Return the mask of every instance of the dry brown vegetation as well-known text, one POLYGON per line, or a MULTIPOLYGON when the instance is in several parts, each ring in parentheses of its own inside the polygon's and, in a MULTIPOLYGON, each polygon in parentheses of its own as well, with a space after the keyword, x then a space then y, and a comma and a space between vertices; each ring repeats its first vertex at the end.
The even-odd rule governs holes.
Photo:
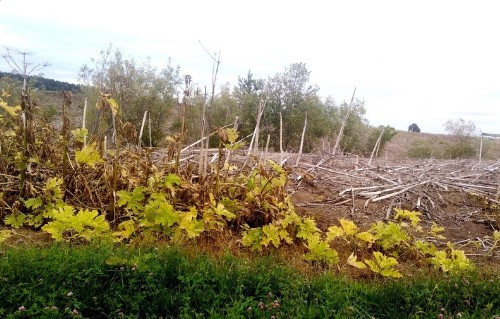
MULTIPOLYGON (((418 211, 422 213, 422 221, 426 226, 434 223, 445 227, 444 236, 458 247, 464 250, 474 259, 495 265, 498 261, 498 256, 492 258, 486 256, 492 245, 491 234, 500 227, 500 164, 499 160, 471 159, 463 160, 409 159, 406 153, 408 146, 417 139, 426 139, 436 143, 448 143, 453 141, 453 136, 399 132, 387 146, 383 155, 369 163, 369 159, 352 155, 344 156, 332 156, 328 154, 316 154, 302 155, 301 162, 298 167, 290 167, 291 172, 289 189, 298 211, 303 214, 312 215, 324 229, 330 225, 337 223, 339 217, 354 220, 358 224, 365 227, 377 220, 389 220, 394 217, 394 208, 418 211)), ((292 154, 287 163, 296 163, 292 154)))

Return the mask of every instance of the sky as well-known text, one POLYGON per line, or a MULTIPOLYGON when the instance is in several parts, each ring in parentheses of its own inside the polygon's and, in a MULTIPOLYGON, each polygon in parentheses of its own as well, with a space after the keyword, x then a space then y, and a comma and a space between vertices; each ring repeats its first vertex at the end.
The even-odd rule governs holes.
MULTIPOLYGON (((125 57, 140 62, 150 58, 151 64, 160 69, 166 66, 170 57, 173 65, 179 65, 182 75, 189 74, 200 87, 211 86, 213 60, 210 55, 218 54, 220 61, 217 86, 227 83, 234 87, 239 77, 244 77, 250 69, 255 78, 268 79, 294 63, 304 62, 310 73, 310 84, 319 86, 321 98, 331 97, 338 103, 349 102, 356 86, 356 97, 365 101, 366 117, 371 126, 387 125, 405 131, 414 122, 426 133, 445 133, 444 123, 449 120, 463 119, 476 125, 478 132, 500 133, 500 2, 493 0, 464 1, 460 0, 396 0, 303 1, 259 0, 247 1, 199 0, 179 1, 51 0, 0 0, 0 43, 3 56, 6 47, 30 53, 29 60, 34 63, 51 63, 42 73, 48 78, 76 83, 79 70, 111 45, 121 51, 125 57)), ((7 72, 12 69, 1 59, 0 70, 7 72)))

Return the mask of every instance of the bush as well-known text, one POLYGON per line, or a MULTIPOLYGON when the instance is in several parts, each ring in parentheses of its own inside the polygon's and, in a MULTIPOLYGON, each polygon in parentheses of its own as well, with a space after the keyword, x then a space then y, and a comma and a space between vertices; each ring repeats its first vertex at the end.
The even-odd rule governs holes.
POLYGON ((408 150, 408 157, 416 159, 428 158, 432 157, 433 153, 432 145, 431 141, 421 140, 415 140, 410 146, 408 150))
POLYGON ((469 143, 460 143, 459 141, 459 143, 447 145, 447 146, 444 150, 444 158, 455 159, 467 158, 471 158, 476 156, 476 150, 474 146, 469 143))

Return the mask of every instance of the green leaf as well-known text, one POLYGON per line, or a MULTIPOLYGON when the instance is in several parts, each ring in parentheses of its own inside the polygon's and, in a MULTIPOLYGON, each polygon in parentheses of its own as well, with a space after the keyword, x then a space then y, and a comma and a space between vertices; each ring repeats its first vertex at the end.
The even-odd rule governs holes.
POLYGON ((384 255, 380 252, 373 252, 374 260, 365 260, 365 262, 370 268, 373 272, 378 273, 384 277, 388 277, 401 278, 402 275, 397 269, 393 268, 399 264, 396 259, 392 257, 388 257, 384 255))
POLYGON ((144 211, 144 215, 146 219, 150 224, 155 225, 167 227, 171 227, 180 220, 180 216, 175 210, 173 206, 168 202, 164 194, 158 193, 154 193, 146 205, 144 211))
POLYGON ((134 188, 132 192, 124 191, 126 190, 121 190, 116 192, 117 198, 118 196, 117 206, 121 207, 126 205, 126 208, 137 214, 142 211, 144 206, 143 204, 145 187, 139 186, 134 188))
POLYGON ((9 225, 14 228, 18 228, 22 226, 25 223, 26 219, 26 215, 23 213, 14 213, 7 215, 4 220, 5 225, 9 225))
POLYGON ((420 240, 418 240, 414 242, 414 245, 417 249, 419 251, 425 255, 433 255, 435 254, 437 250, 434 244, 420 240))
POLYGON ((291 212, 287 211, 284 216, 280 223, 283 228, 286 228, 290 225, 298 225, 300 226, 302 222, 301 218, 293 211, 291 212))
POLYGON ((88 129, 84 128, 79 128, 77 129, 71 131, 71 132, 75 140, 79 142, 83 143, 86 136, 87 138, 88 134, 88 129))
POLYGON ((39 197, 34 197, 36 198, 31 198, 25 201, 24 203, 26 208, 30 208, 34 210, 40 208, 43 204, 43 202, 41 198, 39 197))
POLYGON ((435 267, 440 269, 444 272, 449 272, 458 273, 464 271, 473 269, 474 267, 470 260, 466 257, 464 251, 460 250, 456 250, 451 247, 451 244, 448 244, 449 252, 442 250, 434 252, 434 256, 429 259, 430 263, 434 265, 435 267))
POLYGON ((100 239, 109 235, 109 225, 104 215, 99 215, 96 210, 81 210, 76 214, 74 214, 74 208, 68 204, 64 206, 53 210, 53 220, 42 227, 42 229, 50 234, 57 241, 70 241, 76 239, 83 239, 87 241, 91 241, 95 239, 100 239))
POLYGON ((296 237, 301 238, 307 240, 312 236, 319 232, 319 228, 316 226, 316 222, 313 218, 307 217, 308 218, 304 218, 302 222, 299 226, 299 230, 296 237))
POLYGON ((323 262, 330 266, 338 263, 339 259, 338 254, 336 250, 331 248, 327 242, 320 239, 319 233, 316 233, 308 238, 306 246, 309 250, 309 251, 304 257, 306 260, 316 262, 323 262))
POLYGON ((227 130, 226 128, 227 136, 227 140, 232 144, 234 144, 238 138, 238 134, 237 130, 236 130, 232 128, 228 128, 227 130))
POLYGON ((358 229, 358 228, 353 221, 348 220, 341 218, 340 217, 339 221, 342 227, 342 228, 346 234, 346 235, 351 236, 357 233, 358 229))
POLYGON ((171 191, 172 198, 173 197, 175 197, 175 186, 181 185, 182 181, 181 177, 178 176, 178 175, 171 173, 169 173, 165 178, 164 182, 164 186, 171 191))
POLYGON ((355 236, 363 241, 370 243, 374 243, 375 242, 375 238, 372 233, 366 232, 361 232, 359 233, 355 236))
POLYGON ((135 231, 136 227, 135 228, 136 222, 133 220, 126 220, 128 221, 121 222, 117 227, 118 231, 113 232, 113 236, 116 237, 118 242, 122 241, 124 239, 129 239, 135 231))
POLYGON ((437 225, 434 221, 431 227, 431 232, 435 234, 438 234, 444 231, 446 229, 442 226, 437 225))
POLYGON ((249 228, 246 225, 247 229, 243 232, 242 237, 242 242, 243 246, 248 247, 249 247, 253 250, 262 251, 262 247, 261 242, 263 236, 263 232, 261 227, 253 228, 249 228))
POLYGON ((420 221, 419 215, 420 217, 421 213, 420 212, 405 210, 404 210, 396 208, 394 209, 396 213, 395 219, 399 221, 405 219, 410 220, 412 224, 412 226, 417 227, 420 221))
POLYGON ((338 237, 343 237, 345 233, 343 229, 341 227, 337 226, 332 226, 328 228, 327 236, 327 240, 328 242, 333 240, 337 238, 338 237))
POLYGON ((268 224, 269 225, 265 225, 262 227, 263 237, 261 241, 261 244, 267 247, 271 242, 274 246, 274 247, 278 248, 280 244, 280 240, 279 229, 276 225, 268 224))
POLYGON ((195 207, 191 207, 188 212, 180 213, 181 217, 181 221, 179 223, 179 228, 185 231, 188 238, 193 238, 197 237, 203 233, 205 229, 203 220, 197 219, 198 213, 195 207))
POLYGON ((61 188, 63 184, 63 179, 58 177, 54 177, 47 180, 47 181, 44 188, 44 193, 46 196, 46 201, 49 204, 54 203, 52 204, 56 204, 59 202, 63 200, 64 194, 61 188))
POLYGON ((78 163, 82 164, 86 164, 93 168, 98 164, 103 162, 103 160, 96 148, 96 144, 95 142, 86 146, 81 150, 75 152, 75 159, 78 163))
POLYGON ((237 217, 236 216, 236 215, 225 208, 224 204, 221 202, 217 204, 217 205, 213 210, 216 215, 222 217, 227 217, 225 218, 229 221, 237 217))
POLYGON ((384 250, 388 250, 407 242, 409 238, 408 234, 404 231, 401 225, 390 222, 386 224, 380 221, 378 221, 371 226, 370 231, 374 233, 374 235, 377 244, 381 245, 384 250))

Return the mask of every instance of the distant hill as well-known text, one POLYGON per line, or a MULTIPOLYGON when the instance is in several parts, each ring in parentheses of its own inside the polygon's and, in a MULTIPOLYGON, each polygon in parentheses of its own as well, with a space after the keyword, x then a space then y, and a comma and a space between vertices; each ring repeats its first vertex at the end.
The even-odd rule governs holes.
MULTIPOLYGON (((30 76, 29 80, 31 87, 48 91, 70 91, 76 93, 82 92, 82 86, 80 85, 60 81, 39 76, 30 76)), ((6 77, 12 78, 22 83, 23 79, 21 75, 12 73, 4 72, 0 72, 0 79, 6 77)))
MULTIPOLYGON (((383 154, 379 154, 380 159, 387 157, 388 160, 406 160, 412 158, 410 155, 410 150, 419 151, 424 154, 426 150, 433 154, 432 158, 440 158, 437 154, 441 154, 447 147, 456 143, 456 137, 448 134, 441 134, 421 133, 401 131, 397 131, 397 134, 387 144, 384 149, 383 154)), ((482 158, 491 160, 500 158, 500 139, 484 138, 483 140, 482 153, 482 158)), ((479 153, 481 137, 475 137, 474 146, 477 151, 477 157, 479 153)))

